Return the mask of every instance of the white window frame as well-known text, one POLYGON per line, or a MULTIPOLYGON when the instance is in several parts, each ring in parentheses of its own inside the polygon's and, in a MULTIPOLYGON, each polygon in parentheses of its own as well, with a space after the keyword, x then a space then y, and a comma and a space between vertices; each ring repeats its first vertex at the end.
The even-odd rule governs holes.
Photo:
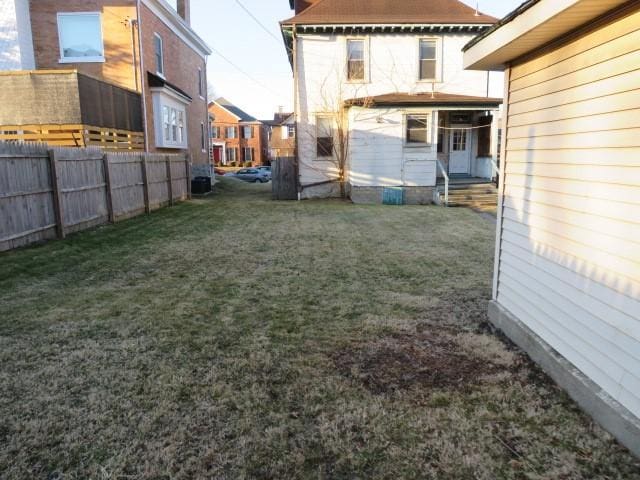
POLYGON ((249 162, 253 163, 255 161, 254 154, 254 148, 250 147, 243 147, 242 158, 243 156, 243 163, 249 162), (247 154, 246 156, 247 151, 251 153, 250 154, 251 159, 249 161, 247 158, 247 154))
POLYGON ((317 161, 322 161, 333 160, 335 157, 335 140, 335 131, 336 127, 335 116, 332 114, 326 114, 320 113, 315 115, 315 146, 314 144, 315 152, 315 157, 317 161), (318 155, 318 138, 320 138, 318 134, 319 130, 319 119, 326 119, 330 120, 332 128, 332 148, 331 155, 327 156, 322 156, 318 155))
POLYGON ((230 147, 226 149, 226 158, 227 164, 231 163, 232 162, 238 162, 238 151, 237 147, 230 147), (233 156, 233 160, 229 157, 233 156))
POLYGON ((288 138, 294 139, 296 135, 296 130, 295 125, 288 125, 286 126, 287 134, 288 138))
POLYGON ((202 68, 198 67, 198 83, 199 83, 198 87, 199 95, 201 99, 204 99, 205 92, 204 83, 204 74, 202 68))
POLYGON ((161 88, 155 88, 151 90, 152 92, 154 113, 155 135, 155 143, 157 148, 178 149, 184 149, 188 148, 188 117, 187 113, 188 101, 176 94, 161 88), (165 123, 165 112, 169 112, 169 123, 165 123), (169 126, 169 139, 166 138, 166 127, 169 126), (175 117, 175 125, 173 120, 175 117))
POLYGON ((370 82, 369 49, 369 37, 346 37, 344 46, 345 52, 345 74, 346 82, 350 84, 364 84, 370 82), (364 72, 363 79, 349 79, 349 73, 348 69, 349 61, 349 41, 363 41, 363 56, 364 72))
POLYGON ((427 112, 408 112, 403 115, 403 142, 405 147, 412 148, 418 148, 433 147, 434 141, 433 137, 434 133, 434 122, 432 110, 427 112), (408 123, 409 117, 426 117, 427 121, 426 132, 427 141, 425 143, 421 142, 408 142, 408 123))
POLYGON ((102 16, 101 12, 57 12, 57 24, 60 56, 59 63, 105 63, 104 38, 102 16), (64 49, 62 39, 61 23, 60 22, 61 17, 76 17, 78 16, 94 16, 98 17, 100 29, 100 41, 102 45, 102 55, 94 57, 64 57, 64 49))
POLYGON ((238 137, 238 132, 235 126, 226 126, 225 129, 225 139, 237 139, 238 137), (229 129, 232 129, 233 133, 233 135, 231 136, 229 136, 229 129))
POLYGON ((242 133, 242 137, 245 139, 253 139, 254 137, 253 125, 243 125, 242 128, 243 129, 242 133), (249 129, 249 136, 247 136, 247 129, 249 129))
POLYGON ((155 64, 156 75, 157 75, 164 79, 165 77, 164 49, 164 44, 162 36, 156 32, 154 32, 154 43, 153 47, 154 58, 156 65, 155 64), (160 60, 161 70, 158 70, 158 67, 156 55, 157 55, 156 50, 156 42, 155 44, 156 39, 160 41, 160 60))
POLYGON ((417 65, 416 77, 419 83, 442 83, 442 38, 438 37, 419 37, 417 43, 417 49, 416 53, 417 65), (435 42, 435 78, 421 79, 421 67, 420 46, 422 41, 431 41, 435 42))

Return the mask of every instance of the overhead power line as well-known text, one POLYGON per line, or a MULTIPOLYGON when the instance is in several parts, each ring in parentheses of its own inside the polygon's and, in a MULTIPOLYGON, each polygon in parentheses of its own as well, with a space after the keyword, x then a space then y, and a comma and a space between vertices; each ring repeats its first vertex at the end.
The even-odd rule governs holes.
POLYGON ((282 39, 273 34, 273 32, 267 27, 255 16, 253 14, 249 9, 242 4, 240 0, 235 0, 238 5, 261 27, 265 32, 279 44, 282 44, 282 39))

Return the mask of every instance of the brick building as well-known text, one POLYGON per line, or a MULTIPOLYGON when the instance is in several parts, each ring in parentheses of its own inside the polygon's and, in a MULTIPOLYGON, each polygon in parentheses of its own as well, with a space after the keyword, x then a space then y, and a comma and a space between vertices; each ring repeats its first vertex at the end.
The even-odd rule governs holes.
MULTIPOLYGON (((103 124, 89 126, 120 131, 125 130, 122 120, 132 108, 139 110, 141 140, 145 151, 173 153, 179 151, 190 151, 194 165, 209 166, 207 125, 206 58, 212 51, 190 26, 190 0, 177 0, 171 5, 163 0, 15 0, 15 8, 0 10, 0 21, 12 27, 2 47, 7 52, 0 62, 0 87, 12 85, 30 69, 29 75, 40 80, 55 92, 55 84, 67 74, 93 80, 94 94, 84 95, 81 87, 79 93, 81 109, 99 111, 104 118, 103 124), (113 92, 105 105, 105 90, 113 92)), ((33 125, 37 111, 25 112, 23 107, 19 114, 5 109, 0 116, 0 139, 3 125, 33 125)), ((57 100, 44 91, 26 91, 26 84, 22 82, 19 94, 40 99, 42 110, 55 112, 55 107, 46 104, 57 100)), ((57 118, 57 123, 76 124, 75 118, 63 123, 57 118)), ((40 88, 36 81, 30 89, 40 88)), ((36 123, 48 123, 42 117, 36 123)), ((70 103, 77 99, 65 98, 70 103)))
POLYGON ((264 127, 266 142, 267 140, 267 159, 269 163, 274 160, 280 158, 290 158, 295 157, 296 135, 295 114, 279 112, 274 114, 273 120, 267 120, 262 122, 264 127))
POLYGON ((209 113, 212 119, 211 124, 211 157, 216 165, 241 166, 249 164, 254 165, 260 165, 266 162, 266 143, 263 128, 263 124, 254 117, 237 107, 227 100, 221 97, 209 104, 209 113))

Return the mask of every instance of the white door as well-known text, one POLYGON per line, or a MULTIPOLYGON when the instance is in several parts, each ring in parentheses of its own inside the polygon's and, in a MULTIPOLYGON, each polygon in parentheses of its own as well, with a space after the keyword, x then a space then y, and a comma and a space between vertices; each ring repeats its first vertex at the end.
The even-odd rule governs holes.
POLYGON ((471 150, 471 138, 470 134, 471 130, 466 130, 470 126, 464 125, 454 127, 450 132, 449 174, 470 174, 471 150))

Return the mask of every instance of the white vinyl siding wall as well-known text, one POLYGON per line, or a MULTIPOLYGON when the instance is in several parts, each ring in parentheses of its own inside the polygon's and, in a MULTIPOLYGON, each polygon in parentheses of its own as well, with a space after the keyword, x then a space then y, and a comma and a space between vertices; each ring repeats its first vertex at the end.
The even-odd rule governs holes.
POLYGON ((524 63, 510 70, 508 124, 497 291, 497 301, 528 326, 610 395, 640 418, 640 11, 524 63))

